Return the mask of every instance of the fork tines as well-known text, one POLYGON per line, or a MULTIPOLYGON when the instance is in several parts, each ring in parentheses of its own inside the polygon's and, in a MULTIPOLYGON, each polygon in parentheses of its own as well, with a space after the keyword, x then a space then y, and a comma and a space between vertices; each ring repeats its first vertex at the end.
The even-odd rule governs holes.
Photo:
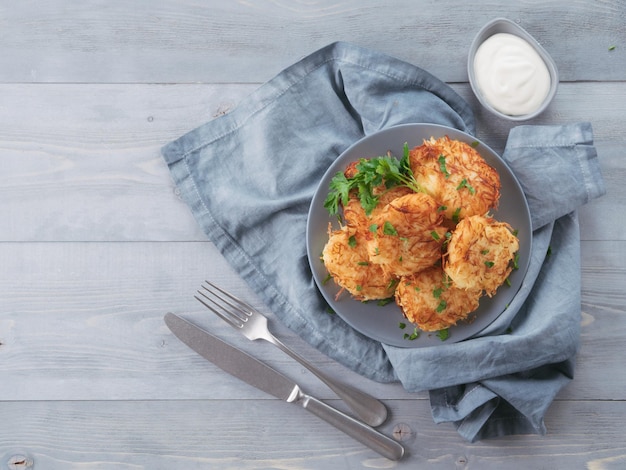
POLYGON ((241 328, 251 315, 253 311, 251 306, 236 297, 210 282, 205 281, 201 288, 194 297, 207 308, 234 327, 241 328))

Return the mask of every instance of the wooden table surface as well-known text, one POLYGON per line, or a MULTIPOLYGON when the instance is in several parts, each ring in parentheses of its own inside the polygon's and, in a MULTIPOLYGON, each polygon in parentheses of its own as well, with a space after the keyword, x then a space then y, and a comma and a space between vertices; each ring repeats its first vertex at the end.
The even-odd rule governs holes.
POLYGON ((0 469, 196 469, 517 468, 626 469, 626 378, 626 217, 622 214, 626 191, 626 7, 623 1, 546 1, 276 0, 206 1, 178 0, 8 2, 0 3, 0 469), (176 190, 160 154, 161 146, 199 125, 232 110, 242 98, 290 64, 333 41, 344 40, 387 53, 431 71, 466 98, 476 113, 478 136, 501 153, 511 125, 481 110, 467 83, 466 58, 471 39, 485 23, 499 16, 517 21, 542 43, 559 65, 561 84, 552 106, 529 125, 591 121, 608 194, 580 209, 582 244, 582 343, 574 378, 547 411, 547 436, 515 436, 469 444, 449 425, 434 425, 426 394, 408 394, 397 384, 378 384, 352 373, 317 351, 276 321, 271 322, 276 335, 331 375, 341 376, 385 401, 392 414, 381 430, 402 440, 408 451, 405 459, 397 463, 386 460, 301 409, 273 399, 214 368, 173 337, 162 321, 167 310, 182 314, 297 379, 309 392, 341 408, 343 404, 307 371, 269 344, 247 342, 207 313, 192 297, 202 280, 210 278, 272 315, 202 234, 176 190))

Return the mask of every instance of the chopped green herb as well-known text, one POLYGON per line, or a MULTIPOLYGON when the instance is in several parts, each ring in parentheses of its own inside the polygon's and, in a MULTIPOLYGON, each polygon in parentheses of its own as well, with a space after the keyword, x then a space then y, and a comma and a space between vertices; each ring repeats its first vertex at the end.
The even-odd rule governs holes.
POLYGON ((518 268, 519 270, 519 256, 520 258, 519 252, 516 252, 514 256, 513 263, 513 269, 517 270, 518 268))
POLYGON ((446 301, 442 299, 439 304, 436 310, 437 313, 441 313, 447 306, 447 302, 446 301))
POLYGON ((488 254, 489 252, 489 250, 487 249, 483 249, 485 250, 481 250, 481 254, 484 255, 488 254))
POLYGON ((480 144, 480 142, 478 141, 474 141, 470 144, 471 146, 471 147, 475 148, 479 146, 480 144))
POLYGON ((328 274, 324 280, 322 282, 323 286, 324 285, 329 282, 332 278, 331 274, 328 274))
POLYGON ((466 178, 464 178, 457 187, 458 188, 455 189, 460 190, 464 188, 467 188, 471 195, 473 195, 475 194, 475 190, 468 182, 466 178))
POLYGON ((348 244, 351 248, 355 248, 357 245, 356 237, 353 235, 351 236, 350 236, 348 240, 348 244))
POLYGON ((326 313, 330 315, 334 315, 336 312, 329 306, 327 306, 325 310, 326 310, 326 313))
POLYGON ((439 330, 436 335, 442 341, 444 341, 448 339, 449 337, 449 329, 446 328, 446 329, 439 330))
POLYGON ((446 164, 446 158, 444 155, 440 155, 438 159, 439 164, 440 168, 440 171, 444 174, 445 178, 449 178, 450 174, 447 169, 446 164))
POLYGON ((438 207, 437 212, 443 212, 447 210, 447 206, 443 205, 438 207))
POLYGON ((420 334, 420 333, 417 327, 415 327, 413 332, 411 334, 405 333, 403 337, 403 338, 407 340, 411 340, 411 341, 416 339, 419 338, 420 334))
POLYGON ((357 291, 361 291, 362 290, 362 286, 361 285, 357 285, 356 288, 357 291))
POLYGON ((615 50, 616 48, 616 46, 614 45, 610 45, 612 46, 609 46, 608 50, 611 51, 615 50))
POLYGON ((359 261, 357 264, 360 266, 369 266, 370 263, 367 261, 359 261))
POLYGON ((492 261, 485 261, 484 263, 488 268, 492 268, 493 267, 495 263, 492 261))
POLYGON ((369 231, 375 233, 377 231, 378 227, 378 225, 376 224, 371 224, 369 228, 369 231))
POLYGON ((442 288, 435 288, 433 291, 433 296, 436 298, 440 298, 441 295, 444 289, 442 288))
POLYGON ((406 323, 402 322, 399 323, 399 328, 401 329, 405 329, 406 327, 406 323))
POLYGON ((383 232, 385 235, 396 236, 398 235, 398 233, 394 226, 388 221, 385 221, 383 227, 383 232))
POLYGON ((432 238, 436 241, 439 241, 440 239, 441 238, 437 232, 433 230, 432 232, 431 230, 431 234, 432 238))
POLYGON ((387 305, 395 300, 394 299, 393 297, 392 297, 388 297, 390 298, 382 299, 381 299, 377 301, 377 305, 382 307, 383 306, 387 305))
POLYGON ((460 218, 460 216, 461 208, 460 207, 456 209, 455 210, 453 214, 452 217, 453 222, 458 223, 460 218))

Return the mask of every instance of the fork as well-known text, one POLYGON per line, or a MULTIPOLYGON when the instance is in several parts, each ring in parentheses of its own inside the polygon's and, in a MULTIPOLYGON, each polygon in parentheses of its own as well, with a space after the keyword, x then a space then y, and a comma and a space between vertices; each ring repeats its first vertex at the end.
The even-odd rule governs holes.
POLYGON ((270 331, 267 324, 267 318, 248 304, 206 280, 194 297, 207 308, 251 340, 263 339, 273 344, 305 367, 339 396, 362 421, 373 427, 378 426, 384 422, 387 416, 387 410, 384 404, 375 398, 346 384, 339 382, 325 375, 318 369, 278 340, 270 331))

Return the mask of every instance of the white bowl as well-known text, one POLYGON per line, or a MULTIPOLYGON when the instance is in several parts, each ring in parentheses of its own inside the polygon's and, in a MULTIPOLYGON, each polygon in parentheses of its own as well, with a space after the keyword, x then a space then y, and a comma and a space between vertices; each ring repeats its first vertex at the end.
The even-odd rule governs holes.
POLYGON ((468 74, 471 87, 479 102, 487 109, 494 114, 504 119, 515 121, 523 121, 535 117, 544 111, 548 106, 556 94, 559 80, 557 67, 554 61, 541 45, 526 31, 514 22, 504 18, 499 18, 491 21, 484 26, 478 33, 471 44, 468 56, 468 74), (522 115, 511 115, 505 114, 497 110, 486 100, 476 82, 474 70, 474 60, 476 52, 482 43, 490 37, 499 33, 507 33, 520 37, 533 47, 545 63, 549 73, 551 81, 549 91, 541 106, 530 113, 522 115))

